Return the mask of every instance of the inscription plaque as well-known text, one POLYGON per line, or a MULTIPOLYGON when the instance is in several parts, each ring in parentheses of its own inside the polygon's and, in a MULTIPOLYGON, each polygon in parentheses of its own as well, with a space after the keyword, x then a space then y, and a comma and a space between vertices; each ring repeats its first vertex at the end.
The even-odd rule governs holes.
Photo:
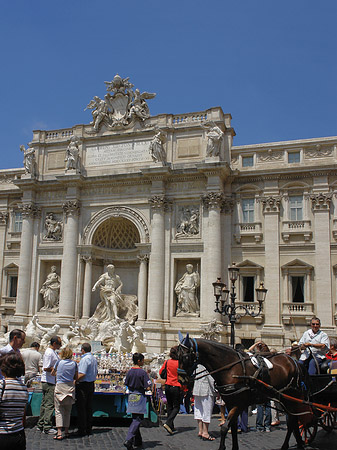
POLYGON ((149 151, 150 140, 138 141, 121 143, 117 143, 104 145, 88 146, 86 149, 86 166, 98 166, 129 163, 144 162, 148 162, 152 161, 149 151))

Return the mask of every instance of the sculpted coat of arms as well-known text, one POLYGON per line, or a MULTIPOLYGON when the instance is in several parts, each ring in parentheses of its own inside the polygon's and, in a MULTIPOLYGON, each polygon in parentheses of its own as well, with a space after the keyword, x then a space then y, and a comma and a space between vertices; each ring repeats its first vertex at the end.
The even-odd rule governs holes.
POLYGON ((146 100, 154 98, 157 94, 145 92, 141 93, 138 89, 133 90, 134 85, 129 80, 129 78, 122 78, 117 74, 111 82, 105 82, 107 93, 104 97, 104 100, 96 96, 90 102, 85 109, 91 109, 93 119, 91 123, 96 133, 104 123, 108 129, 112 129, 116 127, 128 127, 137 121, 141 123, 145 122, 150 116, 149 108, 147 104, 146 100))

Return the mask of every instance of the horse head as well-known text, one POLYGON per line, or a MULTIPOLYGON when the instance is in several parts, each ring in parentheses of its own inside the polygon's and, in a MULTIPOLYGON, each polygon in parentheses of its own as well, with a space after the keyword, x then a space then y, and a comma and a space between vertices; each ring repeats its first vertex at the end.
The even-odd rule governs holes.
POLYGON ((197 366, 198 362, 198 347, 197 343, 195 339, 190 339, 188 332, 185 339, 179 331, 179 337, 180 343, 178 346, 178 357, 179 361, 178 372, 178 376, 181 383, 185 384, 189 382, 193 379, 193 374, 197 366))

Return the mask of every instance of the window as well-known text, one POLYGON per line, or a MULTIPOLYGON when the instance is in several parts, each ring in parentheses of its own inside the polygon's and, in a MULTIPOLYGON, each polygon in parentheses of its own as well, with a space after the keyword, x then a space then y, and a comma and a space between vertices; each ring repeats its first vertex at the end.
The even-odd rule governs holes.
POLYGON ((243 339, 245 338, 241 339, 241 343, 245 348, 247 350, 255 343, 255 339, 247 339, 249 338, 245 339, 243 339))
POLYGON ((303 220, 303 197, 301 196, 291 196, 289 197, 290 207, 290 220, 294 221, 298 221, 303 220))
POLYGON ((304 276, 291 276, 292 297, 292 302, 301 303, 305 302, 304 301, 304 276))
POLYGON ((254 217, 255 199, 253 198, 244 198, 246 199, 242 199, 242 203, 243 221, 245 223, 253 223, 254 221, 254 217))
POLYGON ((13 275, 9 276, 9 297, 16 297, 17 295, 17 288, 18 276, 11 276, 13 275))
POLYGON ((288 153, 288 163, 292 164, 293 163, 299 163, 300 161, 300 152, 292 152, 288 153))
POLYGON ((16 232, 21 232, 22 230, 22 213, 20 212, 14 212, 14 227, 13 231, 16 232))
POLYGON ((244 302, 254 302, 254 293, 255 277, 253 276, 243 276, 242 279, 243 297, 242 297, 244 302))
POLYGON ((253 158, 253 156, 244 156, 246 157, 242 157, 242 167, 252 167, 254 163, 253 158))

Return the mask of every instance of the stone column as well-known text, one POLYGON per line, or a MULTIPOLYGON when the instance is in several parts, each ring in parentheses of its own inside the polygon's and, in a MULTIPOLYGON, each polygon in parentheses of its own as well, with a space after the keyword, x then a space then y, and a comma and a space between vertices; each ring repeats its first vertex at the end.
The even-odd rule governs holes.
POLYGON ((164 300, 165 265, 165 233, 164 218, 165 212, 168 206, 168 202, 164 195, 157 195, 149 199, 153 212, 151 224, 152 231, 151 236, 151 251, 149 263, 149 286, 147 308, 147 315, 149 320, 163 320, 164 300))
POLYGON ((6 228, 8 220, 9 215, 7 211, 1 211, 0 214, 0 250, 2 257, 1 255, 0 262, 0 293, 4 292, 3 291, 3 285, 2 287, 3 279, 2 273, 3 269, 3 264, 4 246, 5 242, 6 228))
POLYGON ((315 258, 315 277, 316 299, 316 314, 320 319, 323 327, 333 327, 333 321, 331 279, 331 273, 332 275, 331 264, 330 235, 330 206, 332 198, 332 193, 320 193, 311 195, 311 200, 314 217, 315 258), (325 301, 321 301, 323 296, 325 301))
POLYGON ((28 308, 30 293, 31 270, 32 258, 32 247, 33 237, 34 219, 39 211, 38 207, 33 203, 27 203, 22 205, 22 214, 23 218, 22 225, 20 254, 19 267, 18 284, 16 306, 16 311, 15 315, 24 316, 28 315, 28 308))
POLYGON ((221 274, 222 278, 222 281, 228 284, 227 275, 227 269, 231 262, 231 250, 232 228, 232 216, 234 212, 234 207, 235 203, 233 198, 230 196, 226 196, 222 204, 221 213, 222 211, 222 228, 223 250, 223 270, 221 274))
POLYGON ((79 200, 71 200, 73 201, 68 201, 63 204, 63 209, 66 215, 64 231, 64 238, 63 255, 61 269, 60 303, 59 308, 59 314, 64 317, 68 317, 73 318, 75 309, 75 300, 77 276, 77 264, 78 260, 77 255, 78 227, 78 218, 80 210, 79 200))
POLYGON ((280 272, 279 249, 279 216, 281 201, 281 196, 269 196, 261 198, 263 208, 264 220, 265 261, 265 284, 268 291, 266 300, 264 305, 265 319, 265 326, 280 327, 280 272))
POLYGON ((92 293, 92 258, 89 256, 84 256, 83 259, 85 263, 84 284, 83 297, 82 318, 87 320, 90 316, 91 297, 92 293))
POLYGON ((140 264, 139 268, 138 281, 138 320, 142 321, 146 319, 147 309, 146 311, 147 289, 147 285, 148 285, 147 281, 148 267, 147 268, 149 256, 147 255, 139 255, 138 258, 140 264))
POLYGON ((203 227, 204 249, 204 255, 202 272, 201 277, 201 291, 200 314, 201 320, 208 320, 215 317, 214 308, 214 296, 212 283, 218 278, 222 276, 221 228, 221 217, 220 212, 223 202, 223 196, 222 192, 210 192, 202 196, 204 208, 208 211, 207 226, 203 227))

